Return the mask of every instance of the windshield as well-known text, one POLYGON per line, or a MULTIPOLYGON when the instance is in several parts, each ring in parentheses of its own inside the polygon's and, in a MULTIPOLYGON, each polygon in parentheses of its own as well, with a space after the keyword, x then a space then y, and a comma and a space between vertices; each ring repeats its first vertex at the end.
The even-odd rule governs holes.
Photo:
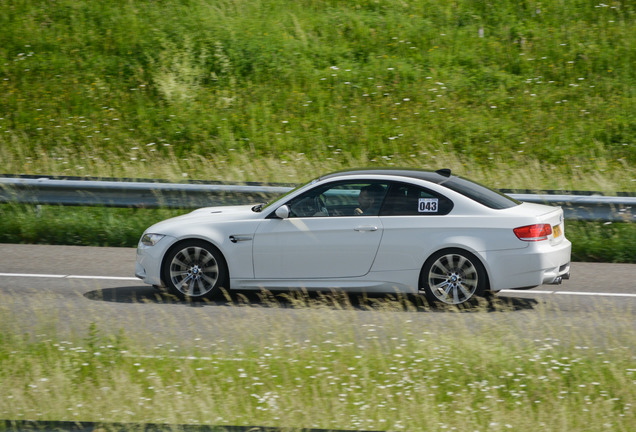
POLYGON ((269 207, 274 203, 289 195, 303 187, 314 183, 318 181, 318 179, 311 180, 312 181, 293 188, 287 192, 273 200, 263 203, 258 204, 252 207, 252 211, 257 212, 261 212, 265 209, 269 207))

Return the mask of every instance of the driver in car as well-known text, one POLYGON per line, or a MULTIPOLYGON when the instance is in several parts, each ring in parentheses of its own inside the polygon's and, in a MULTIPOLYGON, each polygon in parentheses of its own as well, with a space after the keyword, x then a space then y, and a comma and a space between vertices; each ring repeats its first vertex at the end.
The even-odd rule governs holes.
POLYGON ((361 188, 358 198, 359 207, 354 209, 354 215, 377 215, 379 210, 379 206, 381 203, 381 198, 384 193, 384 188, 378 184, 372 184, 361 188))

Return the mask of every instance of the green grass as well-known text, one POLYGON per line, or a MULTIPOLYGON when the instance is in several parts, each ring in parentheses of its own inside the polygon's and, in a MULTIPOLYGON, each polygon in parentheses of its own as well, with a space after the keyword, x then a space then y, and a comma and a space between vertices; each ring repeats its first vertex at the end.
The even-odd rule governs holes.
POLYGON ((0 243, 19 243, 104 246, 123 247, 136 247, 141 235, 147 227, 158 221, 182 214, 187 213, 188 210, 117 209, 113 208, 93 207, 72 208, 57 206, 41 206, 1 205, 0 210, 0 243))
POLYGON ((446 166, 493 187, 619 191, 635 191, 636 179, 635 33, 636 7, 629 1, 615 1, 606 5, 587 1, 469 1, 421 0, 407 3, 390 1, 268 0, 212 2, 208 0, 82 2, 67 0, 50 2, 4 1, 0 25, 0 99, 0 173, 61 174, 183 179, 297 181, 298 173, 364 165, 402 165, 435 168, 446 166))
MULTIPOLYGON (((592 316, 576 331, 543 318, 548 309, 540 304, 529 315, 501 308, 501 314, 518 314, 524 319, 492 322, 500 314, 477 310, 470 313, 434 312, 444 325, 418 329, 413 322, 423 323, 414 304, 387 299, 373 307, 374 318, 326 298, 302 301, 291 310, 280 311, 274 302, 242 309, 266 320, 267 332, 261 337, 253 337, 253 323, 235 319, 233 343, 194 335, 211 331, 205 321, 199 321, 196 334, 172 343, 169 338, 155 345, 140 332, 134 340, 118 329, 104 329, 92 324, 83 335, 57 336, 56 323, 38 313, 32 318, 48 326, 29 335, 14 328, 16 323, 3 320, 0 335, 0 418, 19 420, 57 420, 111 422, 224 425, 262 425, 295 430, 306 428, 373 430, 468 430, 472 431, 543 430, 629 431, 636 427, 632 401, 636 400, 634 348, 636 339, 630 316, 612 316, 612 326, 607 326, 606 317, 592 316)), ((234 308, 223 308, 214 319, 231 318, 234 308)), ((4 301, 3 316, 11 317, 4 301)))
POLYGON ((636 225, 632 223, 614 223, 580 222, 566 221, 567 237, 573 242, 572 261, 579 261, 616 262, 636 263, 636 225))
MULTIPOLYGON (((188 212, 190 210, 166 209, 121 209, 93 207, 77 208, 53 206, 0 205, 0 243, 24 243, 126 247, 136 247, 140 237, 146 228, 159 221, 188 212)), ((636 225, 632 223, 608 223, 573 221, 566 221, 566 237, 573 243, 572 260, 578 261, 636 263, 636 225)))

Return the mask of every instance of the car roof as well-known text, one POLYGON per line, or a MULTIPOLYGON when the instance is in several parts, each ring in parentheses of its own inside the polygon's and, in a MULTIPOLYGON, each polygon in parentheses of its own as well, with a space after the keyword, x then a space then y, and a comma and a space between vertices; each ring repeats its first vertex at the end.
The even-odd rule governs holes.
POLYGON ((347 170, 331 173, 323 176, 318 180, 322 180, 341 177, 368 175, 384 175, 418 179, 428 181, 437 184, 441 183, 448 179, 451 175, 451 169, 441 169, 436 171, 432 171, 413 169, 387 168, 370 168, 366 169, 359 169, 347 170))

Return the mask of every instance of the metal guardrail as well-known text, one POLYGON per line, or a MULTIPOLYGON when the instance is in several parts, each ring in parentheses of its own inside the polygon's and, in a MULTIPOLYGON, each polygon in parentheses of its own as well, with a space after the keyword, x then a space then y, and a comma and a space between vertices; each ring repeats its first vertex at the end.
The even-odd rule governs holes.
POLYGON ((627 222, 631 221, 636 222, 636 197, 630 197, 626 196, 622 197, 613 196, 591 195, 547 194, 519 194, 509 193, 508 195, 520 201, 557 206, 563 207, 565 218, 571 220, 603 221, 616 222, 627 222))
POLYGON ((150 182, 87 180, 74 180, 43 178, 0 178, 0 203, 7 202, 48 205, 91 206, 146 208, 198 208, 208 206, 242 204, 264 202, 288 191, 292 188, 288 186, 273 186, 252 184, 246 185, 211 184, 182 184, 150 182))
MULTIPOLYGON (((173 208, 196 208, 209 206, 256 203, 268 201, 291 190, 291 186, 254 184, 241 185, 219 184, 182 184, 149 182, 86 180, 49 178, 0 177, 0 203, 17 203, 39 205, 97 206, 146 208, 168 207, 173 208)), ((636 196, 605 196, 598 194, 572 194, 568 193, 548 194, 507 193, 508 195, 521 201, 559 206, 563 207, 566 219, 612 221, 636 221, 636 196)))

